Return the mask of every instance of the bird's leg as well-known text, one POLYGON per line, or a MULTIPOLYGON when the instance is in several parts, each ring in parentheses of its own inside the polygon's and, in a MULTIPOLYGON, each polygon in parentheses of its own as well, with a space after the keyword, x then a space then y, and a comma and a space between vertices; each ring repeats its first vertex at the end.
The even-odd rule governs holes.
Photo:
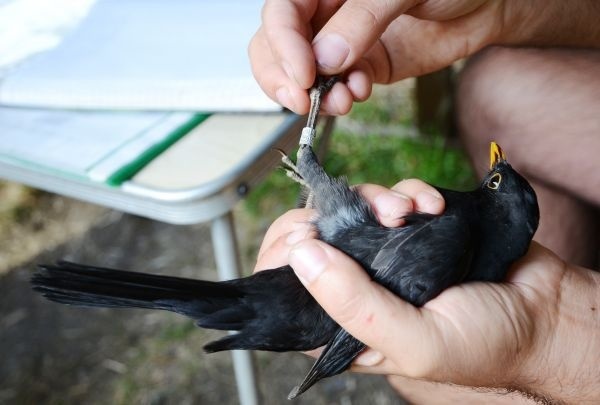
POLYGON ((306 207, 312 207, 314 196, 314 186, 320 182, 315 179, 314 174, 318 172, 321 180, 329 180, 329 178, 320 165, 312 149, 312 145, 316 134, 316 126, 322 100, 324 96, 333 86, 339 79, 338 75, 326 78, 319 76, 310 91, 310 99, 311 103, 306 126, 303 128, 300 140, 300 146, 297 153, 297 162, 294 166, 296 174, 302 179, 302 183, 309 192, 306 198, 306 207), (311 173, 310 180, 303 173, 311 173))
MULTIPOLYGON (((297 160, 301 161, 305 155, 311 163, 320 167, 315 157, 312 152, 312 145, 316 132, 316 126, 321 103, 323 96, 338 80, 337 76, 326 78, 318 77, 310 91, 311 105, 306 126, 303 128, 300 140, 300 147, 297 153, 297 160), (309 149, 310 153, 305 153, 305 149, 309 149)), ((308 208, 312 208, 313 192, 311 185, 305 179, 297 165, 282 149, 276 149, 281 155, 282 167, 288 177, 299 184, 304 188, 306 197, 303 206, 308 208)))
POLYGON ((322 97, 335 83, 335 79, 321 80, 321 81, 311 91, 311 108, 307 127, 304 128, 297 156, 296 166, 300 175, 307 185, 310 193, 307 199, 310 203, 312 208, 316 209, 318 217, 317 226, 320 238, 326 242, 333 242, 350 227, 360 227, 364 222, 365 218, 377 222, 370 206, 360 195, 357 191, 352 189, 344 178, 331 178, 320 164, 312 148, 312 138, 314 137, 316 121, 322 97))
MULTIPOLYGON (((318 76, 313 86, 310 90, 310 95, 311 104, 306 125, 303 129, 300 141, 301 146, 297 154, 297 159, 300 159, 304 151, 304 145, 312 149, 313 140, 316 134, 316 126, 322 99, 326 92, 330 90, 339 79, 337 76, 326 78, 318 76)), ((303 178, 296 165, 282 149, 276 149, 282 156, 281 160, 287 176, 300 184, 310 190, 310 187, 303 178)))
POLYGON ((312 145, 316 134, 316 126, 322 100, 324 96, 333 86, 339 79, 338 75, 326 78, 325 77, 317 76, 315 83, 311 89, 309 94, 311 103, 306 126, 303 128, 300 140, 300 148, 297 155, 297 160, 299 160, 304 152, 305 146, 307 146, 312 149, 312 145))
POLYGON ((311 104, 306 127, 315 130, 318 116, 322 100, 326 93, 333 87, 335 83, 339 81, 339 76, 324 77, 318 76, 309 93, 311 104))

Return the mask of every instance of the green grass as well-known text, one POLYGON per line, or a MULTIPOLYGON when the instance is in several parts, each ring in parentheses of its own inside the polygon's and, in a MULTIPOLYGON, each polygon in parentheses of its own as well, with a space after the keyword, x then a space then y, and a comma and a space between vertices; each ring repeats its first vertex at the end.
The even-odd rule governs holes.
POLYGON ((387 124, 399 118, 395 116, 394 111, 374 101, 375 102, 359 103, 354 106, 350 114, 350 118, 360 123, 377 124, 387 124))
MULTIPOLYGON (((450 189, 463 190, 474 187, 476 183, 475 176, 468 159, 463 151, 455 147, 448 146, 441 135, 429 135, 409 136, 415 133, 414 122, 415 113, 410 82, 377 87, 367 102, 355 104, 346 120, 346 128, 359 128, 352 131, 336 128, 332 136, 326 156, 323 163, 326 170, 331 176, 345 176, 350 184, 373 183, 390 187, 404 178, 419 178, 431 184, 450 189)), ((252 190, 245 202, 244 209, 252 218, 268 223, 284 212, 294 207, 298 200, 299 186, 285 176, 283 170, 276 170, 266 180, 252 190)), ((291 151, 290 156, 295 158, 295 151, 291 151)))
POLYGON ((414 113, 413 105, 408 97, 400 95, 407 90, 395 92, 396 97, 387 96, 382 97, 375 94, 367 102, 357 103, 353 106, 349 116, 350 119, 360 124, 377 125, 401 125, 408 126, 412 125, 414 113))
POLYGON ((346 175, 350 184, 370 182, 388 186, 392 186, 401 179, 415 177, 438 186, 459 189, 465 189, 473 186, 473 175, 466 156, 458 149, 446 147, 441 137, 404 138, 371 134, 359 136, 343 132, 336 132, 332 140, 332 147, 325 162, 325 168, 327 172, 335 176, 346 175))
MULTIPOLYGON (((336 130, 332 137, 329 150, 323 163, 327 172, 334 176, 346 176, 350 184, 374 183, 390 187, 400 180, 407 178, 419 178, 429 183, 451 189, 463 190, 473 187, 475 183, 473 172, 466 156, 461 150, 446 146, 444 140, 439 136, 412 138, 381 135, 375 133, 357 134, 336 130)), ((260 216, 266 213, 281 212, 294 207, 298 195, 299 187, 286 177, 282 170, 273 173, 261 184, 252 191, 244 206, 251 216, 260 216)))

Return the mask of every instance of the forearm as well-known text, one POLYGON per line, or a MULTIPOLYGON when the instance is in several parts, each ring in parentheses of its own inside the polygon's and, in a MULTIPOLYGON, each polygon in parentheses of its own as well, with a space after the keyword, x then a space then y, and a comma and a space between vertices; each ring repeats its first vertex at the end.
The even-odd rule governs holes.
POLYGON ((554 321, 551 325, 550 335, 541 341, 539 353, 529 373, 529 381, 524 381, 527 386, 527 390, 552 400, 569 403, 600 403, 600 273, 570 265, 566 270, 560 284, 560 298, 556 309, 546 309, 555 313, 554 321))
POLYGON ((600 26, 598 22, 600 18, 600 2, 593 0, 567 1, 544 0, 526 1, 512 1, 508 0, 504 4, 503 20, 501 25, 503 28, 500 32, 500 42, 504 44, 520 45, 551 46, 600 47, 600 26))

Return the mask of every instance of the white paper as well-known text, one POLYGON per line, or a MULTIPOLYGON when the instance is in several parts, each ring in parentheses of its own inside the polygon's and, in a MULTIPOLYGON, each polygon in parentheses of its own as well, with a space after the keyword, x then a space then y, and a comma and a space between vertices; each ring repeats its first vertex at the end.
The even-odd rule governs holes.
POLYGON ((32 168, 38 168, 81 178, 92 178, 97 181, 104 181, 120 168, 138 158, 141 154, 192 118, 195 114, 187 113, 163 113, 159 112, 131 113, 123 112, 117 113, 77 112, 70 111, 0 108, 0 160, 32 168))
POLYGON ((0 83, 0 104, 6 105, 63 108, 104 108, 215 111, 277 111, 281 108, 264 94, 253 78, 247 54, 248 43, 259 25, 262 0, 170 0, 99 0, 79 27, 68 34, 59 46, 28 59, 0 83))

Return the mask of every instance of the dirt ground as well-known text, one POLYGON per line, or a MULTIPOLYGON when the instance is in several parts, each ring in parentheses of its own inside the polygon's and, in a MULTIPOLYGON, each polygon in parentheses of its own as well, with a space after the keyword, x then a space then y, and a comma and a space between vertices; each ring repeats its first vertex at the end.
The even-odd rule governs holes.
MULTIPOLYGON (((12 224, 1 227, 0 296, 0 404, 236 404, 238 399, 228 353, 207 355, 202 350, 202 345, 221 334, 196 328, 191 321, 174 314, 141 310, 80 309, 48 302, 30 290, 29 279, 37 264, 63 259, 111 267, 197 278, 216 279, 208 226, 172 226, 51 195, 20 190, 25 196, 25 208, 16 215, 12 224)), ((297 400, 296 404, 403 404, 382 377, 345 373, 319 384, 297 400)), ((264 404, 288 403, 286 397, 291 388, 301 380, 312 361, 299 353, 280 354, 256 353, 264 404)), ((250 255, 263 236, 245 232, 240 235, 242 250, 250 255)), ((6 201, 8 184, 0 184, 1 198, 6 201)))

